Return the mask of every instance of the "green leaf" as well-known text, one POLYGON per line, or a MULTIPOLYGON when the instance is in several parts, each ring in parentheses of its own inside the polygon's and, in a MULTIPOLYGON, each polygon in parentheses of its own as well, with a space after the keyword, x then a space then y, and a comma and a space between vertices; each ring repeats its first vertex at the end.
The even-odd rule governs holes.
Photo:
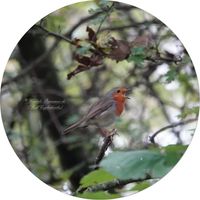
POLYGON ((83 177, 80 182, 81 183, 81 187, 86 187, 91 186, 97 184, 103 183, 114 180, 115 179, 117 178, 115 177, 109 173, 102 169, 98 169, 98 170, 93 171, 83 177))
POLYGON ((132 190, 137 191, 141 191, 149 187, 150 186, 152 185, 148 182, 146 181, 143 182, 139 183, 135 185, 132 189, 132 190))
POLYGON ((143 62, 145 58, 143 55, 134 55, 131 57, 132 61, 133 61, 137 64, 139 64, 143 62))
POLYGON ((91 44, 84 44, 84 46, 80 46, 82 47, 76 49, 76 53, 80 55, 84 55, 88 53, 89 53, 89 51, 91 48, 91 44))
POLYGON ((146 56, 145 55, 144 47, 135 47, 137 48, 132 48, 131 50, 131 54, 129 56, 127 61, 129 62, 133 62, 132 61, 136 63, 137 64, 141 64, 144 60, 146 56))
POLYGON ((183 112, 176 117, 183 119, 190 115, 194 115, 192 114, 198 115, 199 111, 199 106, 195 106, 191 108, 186 108, 182 111, 183 112))
POLYGON ((132 48, 132 51, 134 55, 139 55, 144 54, 144 47, 135 47, 137 48, 132 48))
POLYGON ((174 166, 179 160, 185 152, 188 146, 184 145, 169 145, 169 146, 162 148, 164 149, 165 161, 165 165, 172 166, 174 166))
POLYGON ((153 150, 140 150, 136 151, 118 152, 114 152, 108 155, 100 164, 101 168, 102 167, 113 175, 120 179, 126 179, 133 178, 137 179, 139 178, 143 178, 148 174, 150 174, 154 166, 162 157, 161 153, 153 150))
POLYGON ((151 177, 158 178, 165 176, 173 167, 173 166, 174 165, 170 166, 165 165, 165 160, 163 157, 159 162, 155 163, 154 167, 153 167, 151 175, 153 176, 151 177))
POLYGON ((111 194, 107 192, 99 191, 101 192, 85 192, 82 194, 78 194, 77 197, 79 197, 89 199, 112 199, 121 197, 120 195, 116 194, 111 194))
POLYGON ((112 174, 114 176, 120 179, 126 179, 135 178, 133 179, 145 178, 148 173, 152 178, 158 178, 162 177, 168 173, 174 166, 179 160, 185 151, 188 146, 180 145, 170 145, 159 149, 145 150, 131 151, 121 152, 117 151, 110 154, 105 158, 104 158, 100 164, 101 167, 112 174))
POLYGON ((177 76, 177 72, 175 68, 171 68, 165 75, 167 84, 168 83, 172 83, 170 82, 174 81, 177 76))
POLYGON ((157 162, 152 170, 152 176, 155 177, 162 177, 168 173, 177 163, 180 159, 184 153, 186 151, 187 147, 186 145, 169 145, 169 146, 161 148, 161 152, 163 156, 163 158, 158 162, 157 162))

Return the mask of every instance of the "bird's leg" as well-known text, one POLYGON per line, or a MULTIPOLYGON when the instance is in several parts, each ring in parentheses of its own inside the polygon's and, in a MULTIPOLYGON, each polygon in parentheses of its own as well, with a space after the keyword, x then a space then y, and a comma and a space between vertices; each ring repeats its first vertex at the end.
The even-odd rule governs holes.
POLYGON ((108 135, 112 136, 117 135, 115 134, 119 135, 117 131, 117 129, 113 128, 110 132, 110 134, 108 135))
POLYGON ((103 137, 107 138, 105 137, 114 136, 116 133, 117 135, 117 130, 115 129, 113 129, 110 131, 104 128, 100 128, 99 126, 100 132, 100 133, 103 137))

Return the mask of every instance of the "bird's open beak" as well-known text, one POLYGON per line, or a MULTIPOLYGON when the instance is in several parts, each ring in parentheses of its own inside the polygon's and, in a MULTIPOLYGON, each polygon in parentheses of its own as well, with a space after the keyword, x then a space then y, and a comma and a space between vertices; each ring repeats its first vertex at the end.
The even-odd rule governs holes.
POLYGON ((126 93, 125 98, 128 99, 132 99, 126 95, 129 94, 130 94, 131 90, 130 88, 126 88, 126 93))

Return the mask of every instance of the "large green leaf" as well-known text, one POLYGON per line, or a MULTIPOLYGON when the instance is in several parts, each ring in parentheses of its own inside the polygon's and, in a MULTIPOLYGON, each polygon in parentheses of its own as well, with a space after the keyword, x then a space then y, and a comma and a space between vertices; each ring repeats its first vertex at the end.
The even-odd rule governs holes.
POLYGON ((153 150, 140 150, 138 151, 117 152, 114 152, 108 155, 100 164, 100 166, 115 176, 120 179, 126 179, 133 178, 137 179, 139 178, 143 178, 148 174, 150 174, 154 166, 158 161, 162 159, 162 157, 161 153, 153 150))
POLYGON ((160 150, 162 154, 162 159, 154 165, 153 169, 152 170, 152 176, 155 177, 162 177, 168 173, 177 163, 180 159, 184 153, 186 151, 187 147, 186 145, 170 145, 165 147, 164 147, 160 149, 160 150))
POLYGON ((152 177, 154 178, 158 178, 162 177, 168 173, 173 167, 173 165, 166 165, 165 162, 164 156, 161 160, 160 158, 160 161, 156 162, 152 169, 151 174, 152 177))
POLYGON ((154 178, 158 178, 162 177, 168 173, 174 166, 179 160, 185 151, 188 146, 180 145, 170 145, 161 149, 143 150, 134 151, 118 152, 114 152, 108 155, 100 164, 100 166, 109 172, 113 175, 120 179, 126 179, 135 178, 133 179, 145 178, 147 174, 154 178))
POLYGON ((164 165, 169 166, 174 166, 179 160, 182 156, 186 150, 188 146, 186 145, 170 145, 168 146, 163 148, 164 152, 164 165))
POLYGON ((115 177, 109 173, 102 169, 97 169, 99 170, 96 170, 92 172, 91 172, 83 177, 80 182, 81 183, 81 187, 86 187, 91 186, 93 185, 102 183, 114 180, 115 179, 117 178, 115 177))

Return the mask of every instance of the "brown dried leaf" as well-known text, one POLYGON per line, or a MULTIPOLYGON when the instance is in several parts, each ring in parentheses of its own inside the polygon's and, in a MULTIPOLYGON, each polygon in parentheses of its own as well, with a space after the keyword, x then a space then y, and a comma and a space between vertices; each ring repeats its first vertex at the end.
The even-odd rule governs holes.
POLYGON ((86 56, 81 56, 77 54, 76 56, 75 54, 75 60, 79 62, 79 63, 84 65, 87 66, 96 66, 102 64, 102 59, 103 59, 101 55, 93 53, 90 57, 86 56))
POLYGON ((83 65, 78 65, 76 69, 67 75, 67 79, 69 80, 70 79, 77 74, 88 69, 90 67, 83 65))
POLYGON ((96 42, 97 40, 96 34, 94 30, 88 26, 87 26, 86 30, 88 33, 88 39, 91 41, 96 42))
POLYGON ((131 50, 130 46, 128 42, 124 40, 116 40, 115 38, 111 38, 113 39, 109 42, 111 46, 111 51, 108 55, 108 57, 112 59, 118 61, 116 62, 123 60, 127 58, 131 52, 131 50))
POLYGON ((97 66, 102 64, 103 62, 103 57, 100 55, 96 54, 92 54, 91 58, 90 59, 91 63, 89 64, 92 66, 97 66))
POLYGON ((78 55, 76 55, 76 60, 81 64, 79 65, 78 65, 76 69, 67 75, 67 79, 69 80, 70 79, 77 74, 84 71, 88 70, 93 67, 101 65, 103 60, 101 59, 104 58, 100 55, 96 54, 92 54, 91 57, 87 57, 85 56, 81 57, 78 55))
POLYGON ((87 66, 90 65, 91 61, 91 58, 86 56, 81 56, 77 54, 75 56, 75 60, 76 60, 80 63, 87 66))

